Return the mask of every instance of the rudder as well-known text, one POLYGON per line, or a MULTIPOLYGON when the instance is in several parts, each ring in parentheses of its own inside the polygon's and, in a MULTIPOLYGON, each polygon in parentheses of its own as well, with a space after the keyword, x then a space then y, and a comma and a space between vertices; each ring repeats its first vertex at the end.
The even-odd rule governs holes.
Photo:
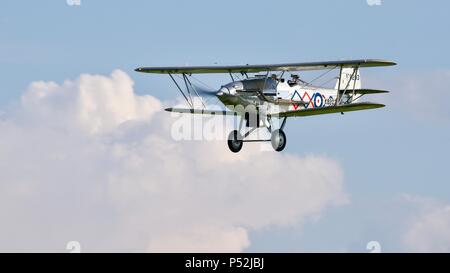
MULTIPOLYGON (((354 73, 355 68, 343 68, 342 71, 340 87, 340 91, 345 89, 350 90, 357 89, 361 89, 361 81, 359 68, 355 74, 354 73)), ((337 79, 335 87, 336 91, 339 87, 339 79, 337 79)))

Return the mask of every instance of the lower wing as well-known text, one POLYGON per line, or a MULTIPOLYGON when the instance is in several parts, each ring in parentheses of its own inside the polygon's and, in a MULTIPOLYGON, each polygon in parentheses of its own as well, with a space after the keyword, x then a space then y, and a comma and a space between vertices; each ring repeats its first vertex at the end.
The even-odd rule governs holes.
POLYGON ((197 109, 177 108, 167 108, 164 110, 169 112, 186 113, 195 114, 214 115, 237 115, 237 113, 236 112, 221 110, 215 110, 197 109))
MULTIPOLYGON (((336 106, 332 106, 317 108, 304 109, 300 110, 296 110, 274 113, 270 114, 270 116, 286 117, 307 116, 327 114, 346 112, 364 110, 380 108, 384 107, 386 105, 381 104, 365 102, 359 103, 354 103, 336 106)), ((239 113, 230 111, 220 110, 193 109, 181 108, 168 108, 164 110, 171 112, 184 113, 196 114, 209 115, 239 115, 239 113)))
POLYGON ((364 110, 380 108, 384 107, 386 105, 376 103, 363 102, 359 103, 354 103, 336 106, 332 106, 317 108, 304 109, 300 110, 295 110, 283 112, 272 114, 272 116, 286 117, 307 116, 327 114, 346 112, 364 110))

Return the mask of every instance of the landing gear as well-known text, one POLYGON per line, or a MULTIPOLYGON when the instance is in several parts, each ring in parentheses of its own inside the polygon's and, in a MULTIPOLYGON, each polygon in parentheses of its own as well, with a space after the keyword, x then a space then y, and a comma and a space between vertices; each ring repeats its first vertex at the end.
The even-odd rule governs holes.
MULTIPOLYGON (((238 130, 234 130, 229 134, 228 139, 228 146, 230 150, 234 153, 238 153, 242 148, 244 142, 271 142, 272 146, 275 151, 280 152, 286 147, 286 136, 283 130, 286 123, 286 117, 284 117, 280 127, 276 126, 280 129, 272 130, 273 126, 274 127, 270 116, 267 117, 267 123, 264 124, 267 129, 271 135, 271 139, 247 139, 252 132, 261 127, 258 121, 255 125, 248 123, 244 126, 251 128, 243 135, 240 133, 245 121, 249 120, 248 116, 245 116, 241 119, 238 130)), ((259 115, 257 117, 259 120, 259 115)))
POLYGON ((275 151, 280 152, 285 148, 286 144, 286 136, 282 129, 276 129, 278 130, 274 130, 271 134, 271 142, 272 146, 275 151))
POLYGON ((228 137, 228 146, 230 150, 234 153, 238 153, 242 148, 243 144, 243 138, 239 131, 237 130, 231 131, 228 137))

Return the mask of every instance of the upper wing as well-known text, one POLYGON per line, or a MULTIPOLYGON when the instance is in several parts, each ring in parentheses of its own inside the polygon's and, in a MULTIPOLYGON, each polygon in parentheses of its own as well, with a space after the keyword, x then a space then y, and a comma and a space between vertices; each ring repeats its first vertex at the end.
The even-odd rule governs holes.
POLYGON ((191 66, 169 67, 139 67, 134 70, 138 72, 164 74, 180 74, 184 73, 188 74, 211 73, 253 73, 265 71, 295 71, 316 70, 331 69, 339 67, 345 68, 358 66, 361 67, 370 67, 389 66, 396 65, 395 62, 384 60, 364 59, 362 60, 332 61, 324 62, 291 63, 283 64, 248 65, 224 66, 191 66))
POLYGON ((361 103, 355 103, 343 105, 317 108, 313 108, 300 110, 296 110, 272 114, 272 116, 287 117, 304 116, 308 116, 326 114, 345 112, 372 109, 384 107, 386 105, 374 103, 363 102, 361 103))

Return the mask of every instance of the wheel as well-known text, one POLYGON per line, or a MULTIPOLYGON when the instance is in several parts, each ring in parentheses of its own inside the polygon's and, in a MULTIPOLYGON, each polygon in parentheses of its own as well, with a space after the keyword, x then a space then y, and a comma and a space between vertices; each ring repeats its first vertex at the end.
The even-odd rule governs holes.
POLYGON ((241 134, 236 130, 235 130, 231 132, 230 133, 228 137, 228 146, 231 151, 235 153, 237 153, 242 149, 243 143, 243 139, 241 134))
POLYGON ((280 129, 276 129, 278 130, 273 131, 271 135, 271 143, 274 150, 278 152, 282 151, 285 148, 286 144, 286 136, 284 132, 280 129))

